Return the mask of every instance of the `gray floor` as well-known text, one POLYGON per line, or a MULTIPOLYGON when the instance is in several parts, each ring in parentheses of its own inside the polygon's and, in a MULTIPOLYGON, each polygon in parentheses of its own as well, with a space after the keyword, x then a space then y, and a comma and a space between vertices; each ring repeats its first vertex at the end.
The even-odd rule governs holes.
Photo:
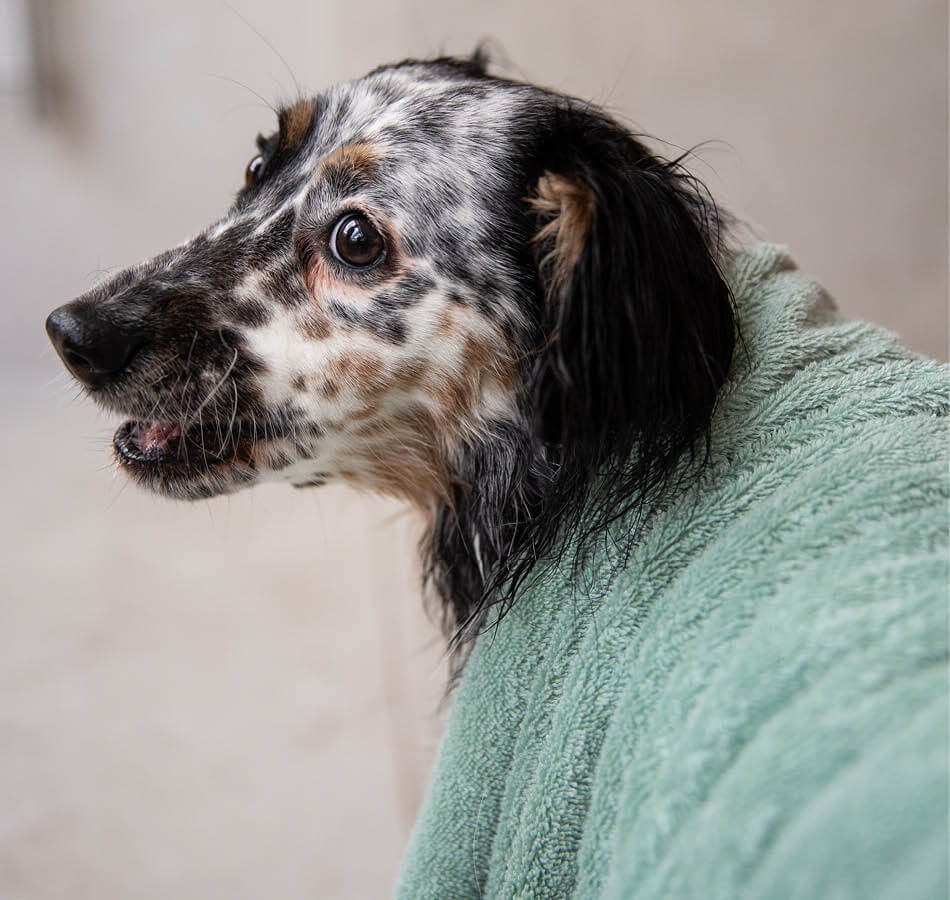
MULTIPOLYGON (((302 492, 273 488, 199 505, 163 503, 125 487, 106 467, 105 430, 55 385, 45 391, 46 416, 24 409, 7 426, 2 536, 5 552, 0 655, 0 896, 13 897, 376 897, 392 881, 438 737, 438 702, 444 675, 439 644, 425 628, 415 594, 411 524, 397 505, 363 500, 341 489, 302 492)), ((29 393, 34 386, 8 380, 0 391, 6 410, 13 394, 29 393)))
MULTIPOLYGON (((439 731, 438 701, 445 672, 439 643, 420 610, 412 523, 399 507, 336 488, 298 492, 275 487, 201 505, 169 504, 126 488, 108 467, 109 418, 95 413, 68 384, 41 331, 45 312, 91 285, 103 270, 140 259, 183 238, 219 213, 240 181, 257 132, 271 127, 271 113, 260 100, 292 95, 291 78, 263 40, 219 0, 151 0, 139 3, 50 0, 59 102, 43 120, 15 90, 0 96, 4 213, 1 227, 0 404, 4 429, 0 529, 0 896, 7 898, 377 897, 387 895, 425 783, 439 731)), ((324 4, 291 0, 248 0, 233 5, 287 57, 299 82, 313 88, 401 56, 470 48, 482 36, 494 34, 524 76, 607 103, 619 114, 682 147, 713 138, 696 170, 758 233, 789 244, 804 268, 823 278, 847 314, 883 321, 922 353, 947 358, 947 16, 946 5, 918 0, 709 4, 597 7, 584 3, 400 0, 394 3, 324 4)))

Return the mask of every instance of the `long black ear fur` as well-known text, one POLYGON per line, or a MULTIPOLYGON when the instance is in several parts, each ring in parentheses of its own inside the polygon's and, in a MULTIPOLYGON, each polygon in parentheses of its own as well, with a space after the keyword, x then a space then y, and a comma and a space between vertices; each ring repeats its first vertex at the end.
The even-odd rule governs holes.
POLYGON ((439 516, 429 552, 429 572, 447 605, 459 644, 488 623, 487 608, 500 604, 496 618, 506 612, 525 578, 537 564, 571 554, 577 577, 591 539, 617 518, 635 510, 641 522, 685 458, 697 464, 686 469, 697 473, 707 454, 710 417, 733 354, 737 332, 732 299, 719 267, 721 226, 718 211, 704 187, 676 162, 659 158, 613 120, 583 104, 558 98, 525 167, 532 192, 527 204, 536 270, 535 336, 526 353, 525 426, 517 435, 501 433, 472 449, 459 479, 472 487, 458 494, 456 508, 439 516))
MULTIPOLYGON (((583 107, 556 110, 544 169, 589 191, 590 213, 582 249, 564 266, 550 240, 539 242, 539 266, 544 297, 542 327, 549 349, 539 357, 533 383, 544 439, 560 448, 566 462, 601 464, 638 444, 643 463, 666 468, 706 430, 719 388, 729 367, 735 342, 735 324, 731 296, 718 265, 720 231, 717 210, 703 187, 677 163, 657 158, 616 123, 583 107)), ((575 196, 565 198, 566 204, 579 203, 575 196)))

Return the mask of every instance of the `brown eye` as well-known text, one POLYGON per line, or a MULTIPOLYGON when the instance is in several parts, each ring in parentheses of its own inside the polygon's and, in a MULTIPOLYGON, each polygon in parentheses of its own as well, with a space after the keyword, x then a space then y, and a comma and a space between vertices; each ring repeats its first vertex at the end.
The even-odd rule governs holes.
POLYGON ((337 222, 330 237, 330 247, 334 255, 338 260, 351 267, 364 268, 374 265, 382 259, 385 249, 382 237, 374 225, 361 213, 351 213, 346 215, 337 222))
POLYGON ((254 187, 259 183, 263 173, 264 163, 264 158, 263 154, 258 154, 248 163, 245 173, 245 186, 248 188, 254 187))

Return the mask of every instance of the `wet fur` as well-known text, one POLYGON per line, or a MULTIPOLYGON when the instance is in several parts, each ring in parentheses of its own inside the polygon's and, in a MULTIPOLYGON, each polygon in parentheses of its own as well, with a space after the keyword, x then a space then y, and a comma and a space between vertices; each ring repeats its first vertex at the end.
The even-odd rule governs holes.
POLYGON ((539 88, 490 76, 479 56, 392 65, 282 110, 276 134, 258 140, 265 159, 263 180, 241 191, 228 215, 191 241, 117 276, 78 300, 78 307, 142 336, 142 347, 119 375, 90 392, 104 406, 137 418, 203 423, 214 461, 189 475, 197 447, 183 438, 175 461, 129 471, 143 485, 172 496, 194 498, 229 492, 269 477, 308 487, 335 480, 406 499, 422 510, 428 523, 422 550, 425 575, 440 600, 447 633, 458 649, 511 606, 523 582, 539 564, 567 556, 576 565, 610 522, 631 511, 647 512, 676 472, 700 470, 715 400, 734 353, 735 325, 730 294, 720 271, 721 223, 706 190, 675 161, 664 160, 595 106, 539 88), (347 210, 365 211, 386 237, 386 258, 371 271, 346 271, 326 252, 331 226, 347 210))

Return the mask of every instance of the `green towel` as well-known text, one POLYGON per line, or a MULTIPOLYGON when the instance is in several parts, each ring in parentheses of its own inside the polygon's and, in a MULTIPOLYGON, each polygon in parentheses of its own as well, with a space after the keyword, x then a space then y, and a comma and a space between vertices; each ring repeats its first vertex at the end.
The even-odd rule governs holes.
POLYGON ((948 419, 950 381, 946 367, 916 357, 878 327, 837 321, 832 300, 776 246, 761 245, 734 255, 728 273, 737 301, 746 352, 739 352, 713 421, 711 462, 702 479, 662 508, 625 561, 609 536, 598 547, 580 596, 564 571, 538 575, 500 625, 479 638, 457 694, 428 794, 411 840, 396 893, 412 900, 478 898, 946 898, 948 894, 948 419))

